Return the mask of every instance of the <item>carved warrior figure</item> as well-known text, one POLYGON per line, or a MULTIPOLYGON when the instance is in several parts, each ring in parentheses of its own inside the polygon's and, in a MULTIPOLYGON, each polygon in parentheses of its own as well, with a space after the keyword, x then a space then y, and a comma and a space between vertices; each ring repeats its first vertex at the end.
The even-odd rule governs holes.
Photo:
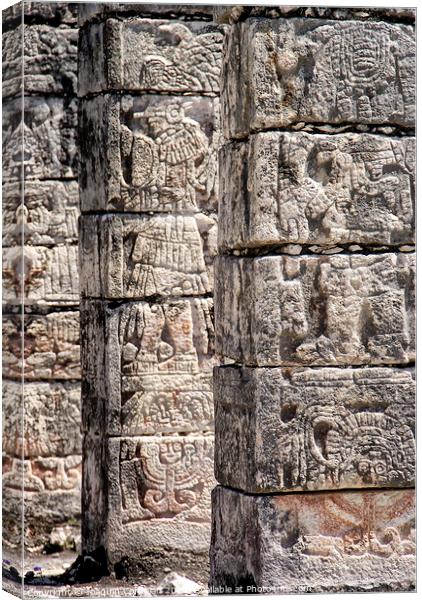
POLYGON ((80 456, 74 455, 66 457, 56 457, 35 459, 31 461, 30 459, 23 460, 15 458, 11 459, 6 459, 6 464, 3 476, 3 483, 4 487, 21 491, 22 489, 26 492, 41 492, 47 490, 53 491, 58 490, 72 490, 80 487, 82 461, 80 456))

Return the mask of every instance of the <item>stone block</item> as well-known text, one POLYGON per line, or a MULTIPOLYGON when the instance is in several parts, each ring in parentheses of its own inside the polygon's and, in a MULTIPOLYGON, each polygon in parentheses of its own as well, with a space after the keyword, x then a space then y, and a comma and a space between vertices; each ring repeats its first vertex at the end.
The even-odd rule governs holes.
POLYGON ((413 361, 415 356, 414 342, 415 294, 414 284, 415 254, 376 253, 371 255, 311 256, 269 256, 253 258, 218 257, 215 262, 216 276, 215 298, 216 350, 218 354, 251 366, 340 365, 385 364, 405 364, 413 361))
POLYGON ((44 20, 42 21, 64 24, 76 25, 78 11, 81 4, 72 2, 35 2, 26 0, 23 2, 19 2, 12 5, 2 11, 2 17, 3 27, 11 27, 16 24, 22 22, 23 16, 26 22, 44 20))
POLYGON ((84 2, 79 5, 78 18, 80 28, 91 19, 96 19, 103 18, 108 16, 123 15, 130 17, 134 15, 138 16, 157 17, 172 19, 183 19, 212 20, 213 14, 213 5, 163 4, 122 3, 110 2, 104 3, 84 2))
POLYGON ((217 94, 219 90, 219 81, 221 66, 222 28, 211 23, 170 21, 157 19, 128 18, 124 20, 108 19, 99 23, 93 23, 88 27, 81 29, 79 48, 79 68, 78 83, 80 96, 103 91, 118 90, 175 93, 204 93, 217 94))
POLYGON ((186 214, 178 215, 166 214, 149 216, 119 215, 91 216, 83 215, 80 222, 81 226, 80 246, 81 262, 81 292, 83 296, 97 298, 120 299, 140 299, 159 296, 196 296, 212 292, 213 260, 216 253, 216 218, 200 214, 186 214))
POLYGON ((98 438, 86 435, 84 443, 85 463, 83 487, 83 499, 93 498, 97 500, 84 521, 83 540, 84 549, 89 550, 102 545, 107 548, 108 559, 112 566, 126 558, 127 562, 136 561, 143 552, 164 550, 197 553, 206 553, 209 547, 210 525, 211 491, 215 481, 213 477, 213 435, 190 435, 188 436, 136 437, 114 438, 101 442, 98 438))
POLYGON ((262 129, 287 127, 297 123, 313 123, 395 125, 406 128, 415 126, 415 46, 414 31, 411 26, 369 21, 334 21, 302 18, 280 19, 267 19, 257 18, 233 25, 228 37, 222 70, 222 114, 224 134, 228 137, 242 137, 262 129))
POLYGON ((124 304, 118 307, 98 301, 82 301, 81 307, 82 339, 81 350, 83 374, 82 381, 82 421, 84 430, 111 435, 142 435, 213 430, 212 374, 214 349, 213 308, 211 298, 173 300, 158 304, 142 302, 124 304))
POLYGON ((79 198, 77 181, 57 181, 27 180, 24 185, 24 191, 21 182, 5 183, 2 190, 3 206, 3 246, 13 246, 22 244, 33 245, 48 245, 73 242, 78 242, 78 230, 79 198))
POLYGON ((78 247, 74 245, 62 245, 53 247, 35 246, 17 246, 3 249, 3 303, 14 305, 22 303, 41 306, 60 306, 79 305, 78 247))
POLYGON ((3 350, 2 354, 3 368, 3 377, 21 380, 22 373, 26 381, 31 380, 73 380, 80 379, 79 317, 79 312, 75 311, 55 312, 45 315, 24 315, 23 323, 24 362, 22 358, 21 336, 22 328, 22 315, 3 315, 3 350))
POLYGON ((325 245, 353 243, 373 245, 388 245, 414 243, 414 206, 415 138, 390 138, 378 135, 352 133, 336 135, 324 135, 301 133, 264 132, 251 136, 248 142, 231 142, 220 150, 220 187, 222 191, 220 210, 219 245, 222 250, 249 248, 287 243, 325 245))
MULTIPOLYGON (((78 383, 40 382, 33 382, 25 384, 22 396, 22 386, 21 382, 3 381, 3 453, 12 458, 36 459, 45 466, 45 470, 53 469, 49 464, 67 457, 81 454, 80 411, 80 389, 78 383), (23 411, 16 411, 16 406, 20 404, 23 411)), ((45 477, 52 477, 51 473, 44 473, 45 477)))
POLYGON ((77 29, 57 27, 49 25, 21 25, 11 31, 5 32, 2 38, 3 82, 2 95, 6 97, 21 95, 24 91, 26 95, 33 94, 71 94, 77 92, 77 47, 78 33, 77 29))
POLYGON ((299 369, 225 367, 215 369, 214 392, 216 412, 215 452, 216 478, 223 485, 252 493, 265 493, 291 491, 317 491, 331 489, 410 487, 414 485, 415 475, 415 385, 413 369, 377 368, 309 368, 299 369))
POLYGON ((213 527, 211 547, 211 592, 218 593, 234 593, 237 586, 237 593, 271 593, 275 594, 317 592, 374 592, 409 591, 415 589, 416 561, 415 510, 415 490, 386 490, 267 495, 248 495, 218 486, 213 492, 213 527))
POLYGON ((77 173, 76 155, 77 99, 70 96, 60 97, 49 96, 45 97, 28 96, 24 98, 22 111, 22 99, 18 98, 3 103, 3 181, 21 181, 23 172, 25 179, 48 179, 75 178, 77 173))
POLYGON ((80 192, 82 212, 100 211, 121 212, 178 212, 213 211, 217 209, 217 153, 220 143, 218 99, 214 98, 194 96, 174 96, 150 94, 142 96, 119 96, 107 94, 82 101, 79 126, 81 159, 80 172, 80 192))

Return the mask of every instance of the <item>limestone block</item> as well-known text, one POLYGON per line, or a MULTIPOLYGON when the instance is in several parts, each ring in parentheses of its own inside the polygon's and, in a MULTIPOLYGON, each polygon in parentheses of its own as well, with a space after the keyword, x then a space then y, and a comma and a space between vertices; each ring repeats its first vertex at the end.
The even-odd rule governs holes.
POLYGON ((214 350, 213 307, 211 298, 174 300, 158 304, 142 302, 124 304, 118 307, 98 301, 82 301, 81 307, 82 339, 81 350, 83 374, 82 381, 82 421, 84 429, 93 433, 105 433, 109 435, 138 435, 213 430, 212 370, 214 363, 214 350))
POLYGON ((79 127, 81 159, 80 172, 80 192, 82 212, 96 211, 147 212, 191 212, 201 210, 216 210, 217 206, 217 153, 220 143, 219 114, 218 99, 198 96, 170 96, 166 95, 120 96, 106 94, 82 101, 79 127))
POLYGON ((91 93, 113 90, 126 90, 156 92, 191 93, 218 93, 221 66, 222 28, 211 23, 170 21, 165 20, 129 18, 124 20, 110 19, 100 23, 93 23, 81 30, 79 52, 80 57, 78 83, 80 97, 91 93))
POLYGON ((272 20, 259 18, 233 25, 228 35, 222 71, 222 115, 224 132, 227 137, 243 137, 257 130, 288 126, 295 123, 335 123, 393 124, 403 127, 415 127, 415 52, 414 31, 411 26, 378 22, 313 20, 298 18, 272 20))
POLYGON ((216 413, 216 479, 223 485, 253 493, 263 493, 289 491, 382 487, 409 487, 415 484, 415 386, 413 369, 375 368, 358 369, 312 368, 284 370, 280 368, 246 368, 225 366, 216 369, 214 386, 216 413))
POLYGON ((264 132, 251 136, 248 142, 232 142, 221 148, 219 173, 221 190, 219 244, 222 250, 264 246, 282 243, 317 244, 357 243, 374 245, 414 243, 414 206, 415 138, 389 138, 385 136, 365 134, 324 135, 301 133, 264 132))
POLYGON ((200 20, 212 20, 214 7, 212 5, 164 4, 121 3, 111 2, 103 3, 86 2, 79 4, 78 21, 80 27, 90 20, 96 18, 102 18, 119 14, 130 16, 136 14, 136 16, 146 16, 166 18, 172 19, 176 18, 183 19, 184 17, 193 18, 200 20))
POLYGON ((21 304, 23 300, 26 304, 50 306, 55 305, 61 306, 79 304, 78 246, 72 245, 63 245, 51 247, 34 246, 14 247, 3 249, 3 303, 12 304, 21 304))
POLYGON ((83 485, 83 498, 97 498, 96 506, 91 508, 91 518, 84 520, 83 545, 88 550, 101 544, 106 547, 110 563, 115 564, 125 557, 130 561, 136 559, 142 551, 163 549, 197 553, 207 552, 209 546, 210 524, 211 490, 215 482, 213 475, 213 435, 178 436, 111 438, 104 442, 103 450, 99 449, 100 441, 90 436, 85 437, 84 450, 86 458, 83 485))
POLYGON ((3 381, 3 450, 9 457, 19 457, 42 459, 47 465, 51 459, 55 460, 59 457, 81 454, 80 415, 80 393, 79 384, 75 383, 41 382, 25 384, 23 392, 23 415, 15 410, 15 406, 21 401, 22 387, 21 382, 3 381))
POLYGON ((48 245, 66 242, 78 242, 78 225, 79 203, 78 186, 77 181, 54 181, 30 180, 25 182, 23 191, 21 182, 5 183, 2 190, 3 210, 3 246, 10 246, 19 245, 23 243, 30 245, 48 245))
POLYGON ((416 569, 415 490, 392 490, 270 495, 248 495, 218 486, 213 492, 213 527, 211 549, 211 592, 222 586, 226 593, 234 593, 236 586, 239 593, 360 592, 381 592, 414 590, 416 569))
POLYGON ((26 1, 16 3, 2 11, 2 18, 3 26, 12 26, 18 22, 22 22, 22 16, 27 21, 38 20, 42 20, 47 22, 52 21, 56 24, 63 23, 76 25, 78 11, 81 4, 72 2, 36 2, 24 0, 26 1))
POLYGON ((395 364, 404 364, 414 360, 414 321, 415 315, 414 284, 415 254, 385 254, 325 256, 268 256, 257 258, 218 257, 215 262, 216 276, 215 298, 216 346, 217 353, 251 366, 395 364))
POLYGON ((21 94, 24 90, 25 94, 51 94, 76 93, 77 89, 77 47, 78 33, 77 29, 47 25, 21 25, 11 31, 5 32, 2 39, 3 79, 2 97, 8 97, 21 94))
POLYGON ((24 362, 22 359, 21 335, 22 327, 22 315, 9 315, 3 316, 3 350, 2 354, 3 368, 3 377, 21 380, 23 372, 26 381, 34 379, 39 380, 70 380, 80 379, 79 317, 79 312, 75 311, 66 312, 55 312, 45 315, 25 315, 23 321, 24 362))
POLYGON ((35 179, 75 178, 77 173, 76 156, 77 99, 70 96, 60 97, 49 96, 45 97, 30 96, 23 99, 23 112, 22 108, 22 99, 17 98, 3 104, 3 181, 20 181, 22 177, 22 170, 26 180, 35 179))
POLYGON ((167 214, 154 216, 105 215, 101 216, 83 215, 80 222, 81 228, 80 244, 81 262, 81 295, 96 298, 123 299, 140 299, 158 296, 195 296, 211 292, 213 277, 212 270, 214 257, 216 253, 216 218, 202 214, 186 214, 178 215, 167 214))

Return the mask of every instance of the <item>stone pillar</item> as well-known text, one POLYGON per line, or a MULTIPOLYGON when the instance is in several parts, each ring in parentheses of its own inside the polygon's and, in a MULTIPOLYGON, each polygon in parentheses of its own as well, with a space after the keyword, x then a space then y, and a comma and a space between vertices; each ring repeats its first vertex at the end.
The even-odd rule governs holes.
POLYGON ((77 101, 76 97, 77 41, 76 4, 22 2, 3 11, 3 342, 3 488, 4 548, 15 560, 23 540, 29 550, 58 542, 73 544, 79 534, 81 465, 79 337, 78 236, 78 194, 76 152, 77 101))
POLYGON ((91 4, 80 12, 79 71, 80 114, 81 282, 82 379, 84 448, 82 551, 90 553, 101 547, 106 551, 108 568, 119 577, 163 572, 164 567, 174 568, 206 581, 210 528, 211 489, 214 485, 212 370, 214 365, 213 292, 213 260, 216 253, 217 219, 216 160, 219 143, 218 104, 222 28, 213 25, 210 7, 91 4))
POLYGON ((225 143, 220 153, 220 206, 219 253, 215 275, 216 350, 222 362, 215 370, 216 443, 215 470, 219 486, 213 491, 213 526, 211 550, 211 592, 393 591, 413 589, 415 577, 414 480, 415 473, 414 320, 414 129, 415 49, 412 11, 369 12, 348 10, 246 7, 225 8, 220 11, 220 22, 230 22, 223 47, 222 124, 225 143))

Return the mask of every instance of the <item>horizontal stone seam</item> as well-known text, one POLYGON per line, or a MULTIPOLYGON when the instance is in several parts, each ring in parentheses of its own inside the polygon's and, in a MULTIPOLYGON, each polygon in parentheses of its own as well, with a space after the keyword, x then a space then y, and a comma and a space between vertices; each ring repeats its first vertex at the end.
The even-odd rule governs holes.
MULTIPOLYGON (((304 364, 306 363, 289 364, 281 363, 277 365, 263 365, 251 364, 244 362, 233 361, 232 363, 221 364, 213 368, 221 369, 219 368, 229 369, 230 368, 267 369, 271 369, 278 370, 282 369, 291 371, 296 370, 311 369, 320 370, 325 369, 362 370, 381 369, 379 368, 392 369, 411 369, 415 368, 415 361, 410 361, 407 363, 378 363, 346 364, 348 365, 334 363, 326 364, 304 364)), ((234 360, 229 357, 215 352, 214 356, 220 360, 234 360)))
POLYGON ((21 310, 18 313, 17 309, 28 309, 31 312, 24 312, 23 314, 29 316, 45 316, 52 313, 58 314, 66 312, 73 312, 78 315, 79 311, 79 304, 75 304, 75 308, 74 309, 61 306, 61 305, 49 307, 44 306, 40 306, 34 305, 34 311, 30 310, 30 305, 29 304, 19 307, 16 305, 10 305, 4 302, 3 307, 3 318, 11 317, 19 315, 23 316, 21 310))
POLYGON ((154 210, 128 211, 118 211, 103 209, 105 210, 90 210, 86 211, 82 209, 81 212, 81 216, 100 217, 120 217, 122 218, 129 217, 133 218, 147 216, 190 216, 203 215, 217 217, 217 210, 207 209, 199 209, 195 211, 189 210, 184 211, 182 210, 166 210, 162 211, 154 210))
POLYGON ((84 31, 94 24, 97 25, 102 24, 109 19, 114 19, 123 22, 131 18, 158 20, 168 20, 184 22, 190 22, 209 23, 218 26, 219 24, 214 21, 212 15, 201 14, 195 15, 185 15, 169 11, 168 13, 163 13, 145 12, 133 10, 122 13, 115 11, 100 15, 93 16, 79 26, 79 31, 84 31))
POLYGON ((53 17, 50 19, 35 15, 24 15, 23 22, 21 15, 2 20, 3 32, 4 33, 15 30, 23 24, 30 27, 35 25, 45 25, 53 27, 51 28, 64 29, 71 29, 78 30, 79 28, 76 22, 69 22, 63 21, 58 17, 53 17))
POLYGON ((384 491, 392 491, 415 490, 415 485, 408 485, 401 487, 372 487, 350 488, 347 487, 343 488, 330 489, 312 490, 303 490, 297 491, 287 490, 280 492, 247 492, 239 488, 236 488, 221 484, 217 481, 219 487, 238 493, 246 497, 252 498, 267 497, 274 497, 290 495, 308 495, 313 494, 324 495, 329 494, 330 496, 334 494, 356 493, 358 494, 363 491, 377 493, 384 491))
MULTIPOLYGON (((57 92, 34 92, 26 91, 24 85, 23 85, 21 90, 9 96, 3 94, 3 104, 24 98, 41 98, 74 99, 79 100, 78 94, 74 93, 69 93, 65 92, 61 93, 57 92)), ((38 75, 35 73, 29 72, 25 72, 24 75, 38 75)), ((24 110, 21 112, 25 112, 24 110)))
MULTIPOLYGON (((332 246, 329 248, 321 247, 321 252, 314 252, 307 246, 291 242, 291 245, 301 246, 304 251, 298 254, 283 252, 281 246, 290 244, 288 242, 285 242, 269 247, 258 247, 239 250, 235 249, 227 250, 220 250, 217 257, 238 258, 251 258, 276 257, 280 256, 303 257, 327 257, 346 256, 350 257, 367 256, 375 256, 379 254, 393 254, 412 255, 416 254, 415 249, 409 251, 399 250, 399 247, 408 245, 413 247, 413 244, 402 244, 395 246, 373 246, 375 247, 362 246, 362 249, 355 252, 350 251, 347 247, 345 248, 340 244, 336 245, 335 247, 342 248, 344 252, 329 253, 323 252, 335 248, 332 246)), ((352 242, 347 246, 354 245, 362 245, 357 242, 352 242)))
MULTIPOLYGON (((250 12, 241 14, 239 18, 236 22, 230 24, 231 26, 251 20, 266 20, 273 21, 282 19, 284 20, 295 19, 299 18, 309 20, 307 19, 332 21, 337 22, 354 21, 370 23, 384 23, 400 25, 409 25, 415 27, 416 13, 414 17, 403 17, 399 18, 384 16, 371 15, 366 17, 352 14, 340 18, 328 15, 324 16, 312 15, 304 15, 302 11, 298 10, 287 14, 281 14, 275 17, 260 15, 253 16, 250 12)), ((267 7, 276 9, 278 7, 267 7)))
POLYGON ((209 293, 193 296, 150 296, 139 298, 116 298, 85 296, 81 294, 80 299, 82 301, 92 301, 106 303, 108 304, 107 308, 116 309, 127 304, 134 303, 145 302, 151 304, 165 304, 170 302, 192 300, 209 299, 213 299, 213 292, 207 292, 209 293))
POLYGON ((122 88, 120 89, 110 88, 96 92, 90 92, 83 94, 78 93, 78 100, 89 100, 108 95, 125 96, 129 95, 133 97, 152 96, 150 95, 161 96, 166 96, 179 98, 196 96, 200 97, 219 98, 220 94, 216 92, 192 91, 181 92, 169 91, 156 91, 152 89, 145 90, 141 90, 122 88))
POLYGON ((253 129, 246 136, 232 137, 225 137, 223 146, 233 143, 249 143, 251 136, 257 135, 261 133, 298 133, 306 133, 310 135, 332 135, 357 134, 377 135, 389 139, 398 140, 409 137, 416 137, 416 132, 415 127, 410 127, 406 128, 398 125, 386 124, 368 125, 366 130, 366 124, 351 123, 350 124, 330 124, 331 130, 325 130, 324 127, 328 124, 318 123, 320 124, 308 123, 303 127, 294 127, 294 123, 289 127, 273 127, 258 129, 253 129), (390 128, 395 131, 391 133, 383 132, 381 128, 390 128), (365 127, 365 129, 358 129, 359 126, 365 127))
POLYGON ((155 438, 160 439, 164 437, 183 438, 202 436, 206 437, 210 439, 214 439, 214 428, 193 430, 185 431, 186 430, 178 431, 158 432, 147 434, 149 433, 125 433, 115 434, 109 433, 103 430, 95 430, 88 428, 82 430, 83 435, 90 435, 99 436, 104 441, 110 439, 114 440, 132 438, 144 438, 148 439, 155 438))
MULTIPOLYGON (((74 182, 78 183, 78 177, 73 176, 71 177, 64 177, 60 178, 56 177, 40 177, 32 178, 26 177, 22 182, 22 179, 16 179, 8 178, 7 181, 3 181, 2 187, 3 189, 6 185, 9 186, 13 184, 19 185, 23 185, 27 182, 30 183, 34 183, 38 181, 40 182, 65 183, 74 181, 74 182)), ((63 165, 66 167, 67 165, 63 165)), ((3 203, 4 205, 4 198, 3 203)))

